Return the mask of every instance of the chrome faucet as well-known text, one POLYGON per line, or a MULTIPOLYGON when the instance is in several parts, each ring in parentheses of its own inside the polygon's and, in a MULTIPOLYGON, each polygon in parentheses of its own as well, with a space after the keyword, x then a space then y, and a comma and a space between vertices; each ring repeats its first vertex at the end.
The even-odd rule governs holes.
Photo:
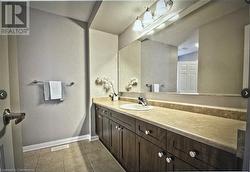
POLYGON ((111 93, 109 96, 113 102, 115 100, 115 96, 116 97, 119 95, 114 92, 115 93, 111 93))
POLYGON ((140 104, 144 106, 148 106, 148 102, 146 98, 140 97, 138 97, 138 104, 140 104))

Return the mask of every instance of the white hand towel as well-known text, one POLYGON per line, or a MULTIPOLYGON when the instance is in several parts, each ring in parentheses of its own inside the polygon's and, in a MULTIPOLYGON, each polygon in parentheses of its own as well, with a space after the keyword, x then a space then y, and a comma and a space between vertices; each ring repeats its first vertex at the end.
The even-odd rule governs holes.
POLYGON ((155 92, 159 92, 160 90, 160 84, 153 84, 152 87, 153 87, 152 91, 155 92))
POLYGON ((50 93, 50 91, 49 87, 50 89, 49 84, 48 82, 44 82, 43 85, 44 96, 44 100, 47 101, 50 99, 50 95, 49 97, 50 93))
POLYGON ((50 99, 53 100, 58 100, 58 99, 62 101, 63 99, 63 95, 62 90, 63 92, 62 86, 62 82, 60 81, 49 81, 50 93, 50 99))

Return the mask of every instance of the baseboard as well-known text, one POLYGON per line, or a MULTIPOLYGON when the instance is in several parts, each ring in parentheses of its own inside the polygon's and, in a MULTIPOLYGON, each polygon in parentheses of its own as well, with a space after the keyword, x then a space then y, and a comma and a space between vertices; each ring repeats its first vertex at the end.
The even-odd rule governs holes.
POLYGON ((99 138, 96 134, 95 136, 91 136, 90 138, 90 142, 91 141, 99 140, 99 138))
POLYGON ((23 152, 26 152, 40 149, 45 148, 61 145, 83 140, 90 140, 92 141, 92 137, 93 137, 93 139, 96 139, 95 136, 90 136, 89 134, 85 135, 73 137, 69 137, 71 138, 62 139, 48 142, 26 146, 23 147, 23 152))

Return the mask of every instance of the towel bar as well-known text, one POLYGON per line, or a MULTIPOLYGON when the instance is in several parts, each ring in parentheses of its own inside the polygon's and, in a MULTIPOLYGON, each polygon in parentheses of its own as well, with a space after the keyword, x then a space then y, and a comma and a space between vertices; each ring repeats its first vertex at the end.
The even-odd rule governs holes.
MULTIPOLYGON (((47 81, 45 81, 34 80, 30 83, 33 84, 45 84, 43 83, 47 81)), ((62 82, 64 85, 70 87, 74 85, 76 83, 73 82, 69 82, 71 83, 67 84, 63 82, 62 82)))

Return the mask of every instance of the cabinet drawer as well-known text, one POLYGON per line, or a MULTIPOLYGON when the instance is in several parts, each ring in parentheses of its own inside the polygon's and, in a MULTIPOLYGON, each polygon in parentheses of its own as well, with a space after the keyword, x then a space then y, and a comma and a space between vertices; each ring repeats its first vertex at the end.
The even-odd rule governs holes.
POLYGON ((136 133, 142 137, 161 147, 165 149, 166 149, 166 130, 162 129, 158 127, 142 121, 138 120, 136 120, 136 133))
POLYGON ((204 144, 185 137, 168 131, 167 134, 167 150, 174 155, 196 167, 203 170, 210 170, 214 169, 227 170, 235 170, 238 168, 237 165, 237 160, 236 156, 230 153, 204 144))
POLYGON ((172 155, 168 153, 167 154, 166 160, 167 164, 167 171, 198 171, 200 170, 183 161, 173 155, 172 155))
POLYGON ((135 132, 135 119, 125 115, 119 113, 114 111, 110 111, 110 114, 112 118, 112 120, 116 122, 126 128, 130 130, 135 132))
POLYGON ((109 110, 105 108, 100 106, 96 106, 95 109, 96 113, 101 114, 101 115, 109 117, 110 116, 109 111, 109 110))

